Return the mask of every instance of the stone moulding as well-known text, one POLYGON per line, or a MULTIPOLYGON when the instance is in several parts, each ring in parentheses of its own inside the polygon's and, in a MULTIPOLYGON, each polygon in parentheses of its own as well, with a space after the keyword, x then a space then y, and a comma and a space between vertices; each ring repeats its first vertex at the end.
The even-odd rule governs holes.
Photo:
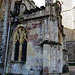
POLYGON ((43 6, 39 7, 41 8, 37 7, 35 9, 27 10, 22 14, 29 14, 39 11, 44 10, 46 8, 43 6))
POLYGON ((46 40, 44 41, 40 44, 39 45, 43 46, 41 45, 46 44, 57 45, 61 45, 59 42, 51 41, 46 40))

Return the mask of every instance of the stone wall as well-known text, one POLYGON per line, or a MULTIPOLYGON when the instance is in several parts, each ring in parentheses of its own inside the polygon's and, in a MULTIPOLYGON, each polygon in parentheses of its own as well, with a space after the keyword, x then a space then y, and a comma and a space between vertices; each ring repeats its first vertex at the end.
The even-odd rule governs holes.
MULTIPOLYGON (((0 16, 0 50, 2 52, 2 49, 1 49, 2 45, 1 44, 2 44, 3 25, 4 25, 4 19, 5 17, 4 16, 5 16, 5 6, 3 6, 4 5, 4 2, 2 2, 2 4, 1 3, 0 14, 1 16, 0 16), (3 13, 3 9, 4 9, 4 13, 3 13), (3 14, 2 13, 3 13, 3 14)), ((1 55, 2 53, 0 53, 1 55)))
POLYGON ((74 55, 75 50, 74 41, 68 41, 67 40, 66 45, 68 52, 69 56, 69 60, 75 60, 75 53, 74 55))
POLYGON ((47 18, 36 19, 28 21, 26 23, 19 25, 20 24, 16 25, 12 25, 11 28, 12 33, 11 33, 9 45, 9 51, 8 60, 7 69, 7 73, 11 73, 22 74, 35 74, 33 75, 37 74, 35 73, 40 74, 40 73, 42 69, 44 73, 51 73, 56 72, 61 73, 62 71, 62 50, 60 46, 58 51, 58 46, 56 42, 58 42, 58 30, 57 23, 57 19, 54 21, 49 21, 49 18, 50 17, 45 17, 47 18), (20 61, 16 62, 13 59, 13 38, 14 30, 18 27, 20 27, 21 26, 27 29, 28 35, 27 50, 27 59, 26 63, 20 61), (40 46, 40 44, 41 46, 44 41, 45 43, 45 40, 49 40, 49 36, 50 37, 50 41, 55 41, 54 42, 54 43, 52 42, 50 43, 52 44, 56 43, 54 44, 56 45, 48 45, 48 47, 40 46), (49 23, 50 22, 50 26, 49 28, 49 23), (51 53, 51 57, 50 54, 50 52, 51 53), (50 36, 49 34, 50 32, 50 36), (50 51, 51 49, 51 52, 50 51), (56 56, 53 56, 54 55, 56 56), (50 61, 52 62, 49 62, 50 61), (57 66, 59 67, 56 67, 57 66))
POLYGON ((65 28, 64 27, 64 32, 66 36, 67 45, 66 43, 67 47, 67 48, 69 56, 69 60, 74 59, 75 59, 74 55, 75 55, 74 51, 75 49, 74 50, 75 44, 74 45, 75 36, 75 30, 74 32, 75 26, 75 20, 74 22, 75 18, 74 19, 75 16, 74 11, 75 13, 75 9, 74 6, 75 8, 74 0, 70 0, 72 1, 68 0, 67 1, 65 0, 58 0, 61 2, 62 6, 62 13, 61 11, 62 19, 62 23, 65 28), (68 5, 69 5, 69 6, 68 7, 68 5))
POLYGON ((0 68, 0 72, 2 75, 4 71, 4 67, 5 55, 6 49, 7 35, 7 30, 8 32, 7 28, 8 29, 9 15, 11 3, 12 0, 11 1, 7 0, 8 1, 0 0, 3 1, 1 7, 0 12, 3 12, 1 13, 0 14, 1 15, 3 16, 0 18, 0 65, 1 63, 0 68), (9 10, 8 11, 8 9, 9 9, 9 10), (2 65, 2 66, 1 67, 1 65, 2 65))
POLYGON ((66 37, 66 41, 74 41, 74 30, 67 28, 64 27, 64 33, 66 34, 65 39, 66 37))
MULTIPOLYGON (((42 73, 46 74, 53 73, 62 73, 63 69, 63 48, 64 46, 62 38, 63 36, 63 27, 61 22, 60 7, 61 9, 60 4, 61 3, 57 2, 51 5, 51 4, 46 5, 46 7, 44 7, 38 8, 38 7, 34 9, 22 11, 22 14, 16 15, 15 17, 15 12, 10 12, 12 13, 10 17, 10 23, 11 21, 10 30, 10 35, 8 48, 7 59, 6 69, 6 73, 11 74, 20 74, 29 75, 27 74, 32 75, 40 75, 40 72, 42 75, 42 73), (18 34, 17 30, 20 29, 19 31, 21 32, 20 35, 21 35, 21 34, 24 29, 27 31, 28 39, 25 38, 22 38, 22 36, 21 37, 20 45, 22 44, 22 40, 24 39, 24 40, 26 39, 27 41, 27 46, 26 61, 22 61, 21 59, 21 55, 22 47, 23 46, 18 46, 20 47, 19 51, 18 60, 16 60, 14 59, 15 49, 15 44, 16 44, 14 39, 16 39, 15 35, 16 33, 18 34), (59 36, 60 34, 60 38, 59 36), (58 41, 59 40, 61 41, 58 41)), ((17 40, 19 39, 20 41, 20 38, 17 34, 17 40)), ((23 36, 27 36, 25 35, 23 35, 23 36)))
POLYGON ((2 62, 3 54, 3 50, 5 42, 3 44, 3 41, 5 41, 5 37, 3 37, 4 29, 3 31, 4 27, 5 15, 6 9, 6 5, 4 1, 1 2, 0 13, 0 74, 3 74, 3 66, 4 66, 2 62), (3 38, 4 38, 4 39, 3 40, 3 38))

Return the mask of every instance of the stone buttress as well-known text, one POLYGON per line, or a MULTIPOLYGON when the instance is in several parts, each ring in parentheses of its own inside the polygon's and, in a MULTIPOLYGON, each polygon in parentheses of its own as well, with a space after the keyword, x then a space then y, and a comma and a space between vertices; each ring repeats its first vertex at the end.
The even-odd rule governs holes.
POLYGON ((11 21, 10 38, 9 43, 9 47, 7 59, 6 73, 10 75, 10 74, 17 75, 38 75, 51 74, 58 73, 56 74, 62 73, 63 69, 63 46, 64 48, 63 39, 63 33, 62 18, 60 14, 61 12, 61 7, 60 2, 56 1, 47 0, 46 3, 45 7, 43 6, 39 7, 41 8, 36 7, 33 9, 28 10, 27 8, 27 4, 26 6, 25 1, 19 2, 15 2, 20 4, 16 4, 19 5, 20 5, 19 8, 21 10, 18 10, 16 5, 15 6, 14 11, 11 11, 11 17, 10 15, 11 21))

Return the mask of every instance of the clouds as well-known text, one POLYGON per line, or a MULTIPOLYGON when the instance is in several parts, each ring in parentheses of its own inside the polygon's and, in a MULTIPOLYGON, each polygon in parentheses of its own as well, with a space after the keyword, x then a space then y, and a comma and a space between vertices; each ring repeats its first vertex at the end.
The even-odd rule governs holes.
POLYGON ((38 7, 43 6, 45 6, 45 0, 33 0, 38 7))

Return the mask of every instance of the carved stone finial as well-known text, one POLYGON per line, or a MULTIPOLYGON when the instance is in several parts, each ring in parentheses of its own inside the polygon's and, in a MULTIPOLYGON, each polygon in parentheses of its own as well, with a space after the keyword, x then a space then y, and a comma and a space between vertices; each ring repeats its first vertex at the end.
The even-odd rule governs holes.
POLYGON ((22 2, 20 6, 20 14, 23 14, 23 11, 24 13, 27 8, 25 4, 25 0, 22 0, 22 2))
POLYGON ((57 1, 59 0, 45 0, 45 5, 51 4, 56 2, 57 1))

